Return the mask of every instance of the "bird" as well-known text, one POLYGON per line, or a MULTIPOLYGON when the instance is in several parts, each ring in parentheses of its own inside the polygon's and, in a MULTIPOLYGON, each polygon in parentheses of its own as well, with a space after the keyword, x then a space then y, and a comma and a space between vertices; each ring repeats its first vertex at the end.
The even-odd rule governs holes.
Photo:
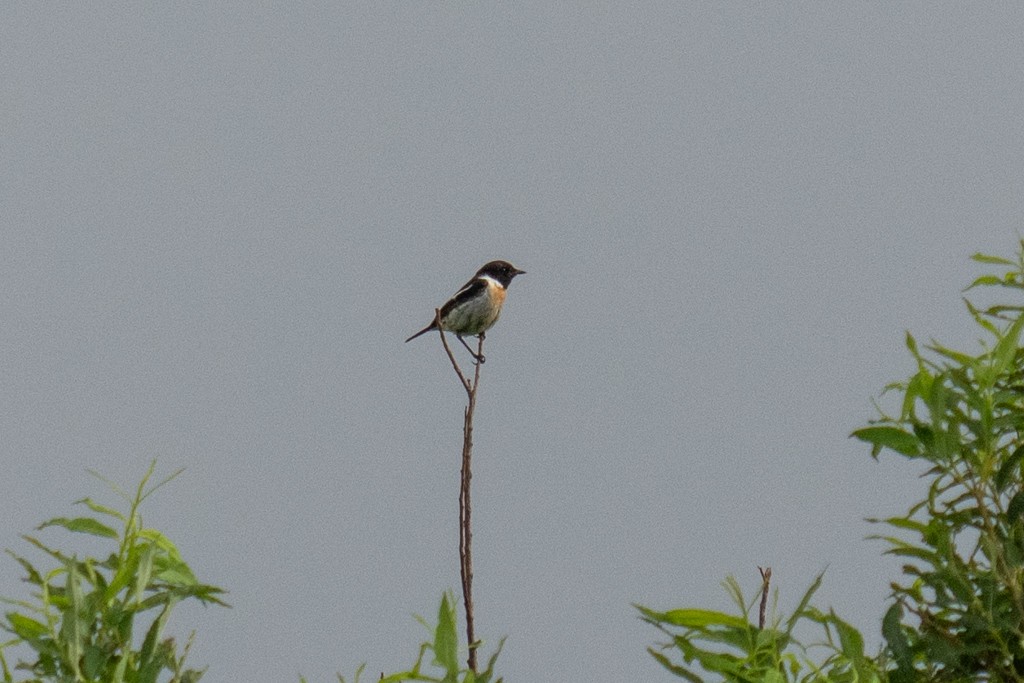
MULTIPOLYGON (((453 332, 479 363, 483 361, 483 357, 474 352, 464 340, 464 336, 477 336, 483 338, 485 332, 491 328, 499 318, 502 306, 505 300, 508 286, 515 277, 526 273, 506 261, 496 260, 486 264, 440 308, 440 323, 443 330, 453 332)), ((408 338, 406 343, 426 333, 437 329, 437 319, 408 338)))

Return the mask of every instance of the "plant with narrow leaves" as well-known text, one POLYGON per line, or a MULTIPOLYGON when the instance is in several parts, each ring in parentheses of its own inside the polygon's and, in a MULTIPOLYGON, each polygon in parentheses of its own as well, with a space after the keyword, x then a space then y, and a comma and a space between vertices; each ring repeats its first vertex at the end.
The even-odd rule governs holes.
POLYGON ((181 649, 163 632, 173 609, 180 601, 192 598, 206 604, 223 605, 220 588, 199 583, 173 543, 158 530, 143 527, 139 509, 142 502, 181 471, 147 488, 156 463, 152 464, 132 495, 107 482, 129 506, 124 513, 88 498, 78 501, 98 516, 52 519, 40 525, 39 530, 55 527, 118 543, 114 552, 105 560, 65 553, 27 535, 22 537, 56 563, 52 569, 43 571, 23 556, 7 551, 25 570, 25 580, 35 588, 31 600, 2 600, 17 609, 6 612, 0 626, 14 637, 0 645, 0 666, 5 683, 15 682, 5 654, 20 644, 35 654, 31 659, 20 659, 13 668, 29 672, 30 678, 20 680, 29 683, 56 681, 63 683, 195 683, 204 672, 183 666, 192 638, 181 649), (152 618, 139 644, 135 636, 141 616, 151 612, 152 618))
MULTIPOLYGON (((435 683, 502 683, 502 678, 495 678, 494 668, 504 643, 504 638, 500 641, 495 651, 490 657, 485 670, 476 672, 460 666, 459 647, 459 638, 457 632, 456 600, 451 593, 447 592, 442 595, 442 599, 439 607, 436 626, 432 627, 422 618, 416 617, 432 634, 432 640, 421 643, 417 658, 409 670, 388 675, 381 674, 376 683, 400 683, 406 681, 417 681, 435 683), (424 672, 424 663, 428 651, 433 653, 432 665, 438 671, 424 672)), ((360 683, 360 678, 365 668, 364 664, 357 671, 354 677, 354 683, 360 683)), ((339 675, 338 679, 341 683, 345 683, 345 679, 339 675)), ((479 647, 480 643, 475 643, 473 647, 479 647)), ((300 679, 301 683, 306 683, 305 679, 300 679)))
POLYGON ((756 600, 747 603, 737 582, 730 576, 723 584, 738 609, 738 614, 687 608, 660 612, 636 605, 643 620, 661 630, 671 641, 658 647, 651 647, 647 650, 666 670, 693 683, 703 683, 709 673, 731 683, 773 683, 876 682, 884 680, 884 671, 875 658, 865 655, 862 635, 833 612, 823 612, 809 603, 823 580, 820 574, 805 593, 795 611, 785 620, 777 613, 762 627, 752 623, 751 615, 756 600), (823 641, 806 647, 793 636, 800 622, 809 622, 822 628, 823 641), (807 652, 813 645, 828 652, 820 661, 814 661, 807 652), (682 661, 674 661, 671 655, 674 650, 682 661))
MULTIPOLYGON (((908 380, 886 387, 902 394, 898 414, 885 415, 852 435, 871 444, 873 457, 885 450, 928 465, 926 494, 903 515, 881 520, 895 531, 883 536, 890 554, 903 558, 903 580, 892 584, 894 602, 883 618, 883 632, 895 667, 890 678, 897 683, 916 681, 1024 681, 1024 419, 1024 358, 1020 346, 1024 307, 1016 303, 1003 303, 983 308, 965 300, 969 314, 985 335, 980 353, 961 352, 933 342, 922 351, 913 337, 907 334, 907 346, 916 363, 916 371, 908 380)), ((1002 274, 982 275, 967 288, 987 287, 1019 294, 1024 288, 1024 241, 1015 260, 977 254, 973 260, 1005 269, 1002 274)))

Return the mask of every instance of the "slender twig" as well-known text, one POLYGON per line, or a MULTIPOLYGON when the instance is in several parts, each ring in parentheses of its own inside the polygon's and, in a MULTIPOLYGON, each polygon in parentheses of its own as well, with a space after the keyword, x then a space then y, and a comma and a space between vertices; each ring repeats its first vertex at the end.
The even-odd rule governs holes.
POLYGON ((443 346, 454 369, 463 387, 468 393, 472 393, 472 387, 461 370, 448 344, 444 331, 441 326, 440 318, 441 314, 440 309, 435 309, 435 321, 443 346))
MULTIPOLYGON (((477 672, 476 650, 478 644, 475 637, 474 618, 474 607, 472 593, 473 570, 472 561, 471 498, 471 466, 473 418, 476 402, 476 395, 479 383, 481 362, 475 364, 474 378, 471 390, 468 390, 468 401, 465 413, 460 495, 460 563, 466 621, 467 642, 469 647, 468 658, 468 668, 475 673, 477 672)), ((484 335, 480 334, 478 346, 478 357, 482 357, 484 335)))
POLYGON ((762 578, 762 592, 759 611, 759 629, 763 630, 765 626, 767 605, 772 571, 770 567, 763 568, 759 567, 758 568, 762 578))
POLYGON ((472 565, 471 496, 471 465, 473 418, 475 410, 477 389, 479 384, 483 353, 484 333, 479 336, 474 375, 472 383, 465 377, 452 352, 440 324, 440 310, 436 309, 435 318, 444 348, 461 383, 467 394, 467 405, 464 415, 464 435, 462 455, 459 502, 459 527, 460 533, 459 546, 460 572, 465 611, 466 629, 468 648, 468 669, 477 674, 477 661, 476 652, 478 644, 475 637, 474 612, 472 593, 473 570, 472 565))

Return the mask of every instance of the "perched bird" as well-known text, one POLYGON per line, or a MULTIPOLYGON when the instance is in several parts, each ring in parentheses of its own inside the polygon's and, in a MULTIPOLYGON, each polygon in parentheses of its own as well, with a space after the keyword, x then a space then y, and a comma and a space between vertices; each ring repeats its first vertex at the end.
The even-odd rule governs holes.
MULTIPOLYGON (((526 273, 506 261, 496 260, 486 264, 457 292, 440 308, 440 322, 443 330, 453 332, 463 344, 478 361, 483 361, 466 343, 463 336, 483 336, 486 330, 490 329, 498 319, 506 296, 506 290, 515 276, 526 273)), ((426 327, 408 338, 406 342, 438 328, 436 319, 426 327)))

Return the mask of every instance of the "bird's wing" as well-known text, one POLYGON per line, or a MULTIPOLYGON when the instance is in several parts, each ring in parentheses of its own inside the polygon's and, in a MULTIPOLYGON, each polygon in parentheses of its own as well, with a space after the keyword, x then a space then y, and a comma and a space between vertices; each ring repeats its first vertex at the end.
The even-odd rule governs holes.
POLYGON ((487 282, 479 278, 474 278, 468 282, 445 303, 441 310, 441 316, 443 320, 446 314, 461 303, 473 298, 481 293, 482 291, 487 289, 487 282))

